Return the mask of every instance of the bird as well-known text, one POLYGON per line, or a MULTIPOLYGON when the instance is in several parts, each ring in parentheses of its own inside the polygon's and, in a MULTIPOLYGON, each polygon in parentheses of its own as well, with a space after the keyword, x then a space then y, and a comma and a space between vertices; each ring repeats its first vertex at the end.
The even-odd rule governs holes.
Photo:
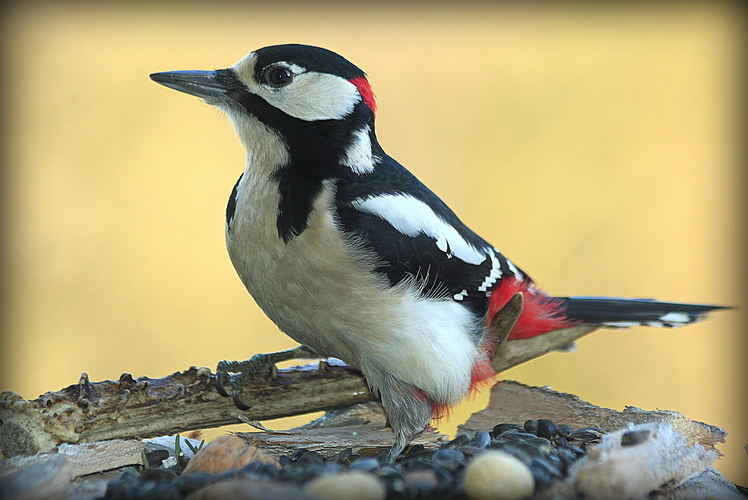
MULTIPOLYGON (((241 378, 287 358, 336 357, 361 371, 372 393, 380 398, 395 439, 384 460, 392 463, 432 419, 460 401, 482 381, 494 375, 489 359, 496 345, 490 324, 515 296, 521 298, 521 310, 507 333, 510 339, 524 339, 575 326, 610 327, 652 326, 673 327, 694 323, 721 306, 600 297, 553 297, 541 289, 531 277, 466 225, 438 196, 383 150, 374 131, 378 105, 367 75, 344 57, 328 49, 300 44, 266 46, 247 55, 230 67, 213 71, 173 71, 150 74, 152 81, 199 98, 226 113, 246 151, 245 169, 232 189, 226 209, 225 236, 230 259, 243 284, 265 314, 300 346, 291 350, 252 356, 248 361, 219 362, 216 384, 220 393, 230 395, 224 386, 228 372, 241 374, 241 378)), ((236 406, 246 409, 236 376, 231 386, 236 406)))

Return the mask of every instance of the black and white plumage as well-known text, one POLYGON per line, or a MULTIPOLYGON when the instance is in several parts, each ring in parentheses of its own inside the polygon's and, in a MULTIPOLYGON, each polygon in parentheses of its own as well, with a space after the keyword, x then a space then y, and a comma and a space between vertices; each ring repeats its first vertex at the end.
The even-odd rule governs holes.
POLYGON ((510 338, 529 337, 578 324, 620 326, 675 326, 694 322, 716 307, 608 298, 551 298, 539 290, 530 278, 496 249, 469 229, 438 197, 380 148, 375 132, 376 102, 364 72, 342 57, 325 49, 301 45, 280 45, 254 51, 227 70, 156 73, 150 77, 158 83, 197 96, 228 114, 247 152, 246 168, 231 193, 226 213, 226 241, 231 260, 248 291, 281 330, 319 355, 337 357, 360 369, 372 390, 380 396, 397 438, 388 458, 392 461, 440 408, 458 403, 478 379, 485 375, 489 350, 486 327, 492 317, 517 291, 525 294, 525 306, 510 338))

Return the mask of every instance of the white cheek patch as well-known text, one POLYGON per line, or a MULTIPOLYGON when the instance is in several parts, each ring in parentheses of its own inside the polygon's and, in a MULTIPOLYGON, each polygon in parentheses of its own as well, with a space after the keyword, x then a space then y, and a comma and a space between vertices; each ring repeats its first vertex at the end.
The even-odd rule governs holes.
POLYGON ((367 124, 364 128, 353 133, 353 140, 350 146, 347 148, 341 161, 342 164, 349 167, 354 173, 361 174, 369 173, 374 171, 374 159, 372 152, 370 135, 370 128, 367 124))
POLYGON ((265 89, 261 96, 271 104, 291 116, 305 121, 332 120, 342 119, 351 113, 361 98, 355 86, 346 79, 331 74, 312 72, 305 72, 294 77, 290 85, 277 89, 265 89))
POLYGON ((435 239, 437 247, 452 257, 456 257, 469 264, 478 265, 485 261, 487 257, 485 253, 477 249, 460 236, 456 229, 437 216, 430 207, 421 201, 411 196, 403 194, 397 194, 355 199, 350 203, 353 207, 363 212, 378 216, 387 222, 404 235, 414 237, 423 234, 435 239))
POLYGON ((291 63, 278 63, 290 69, 294 76, 290 84, 282 87, 275 88, 255 80, 256 54, 250 53, 237 63, 233 68, 241 82, 253 93, 261 97, 271 105, 291 116, 306 121, 331 120, 342 119, 351 113, 361 97, 355 85, 349 81, 339 76, 311 71, 291 63))

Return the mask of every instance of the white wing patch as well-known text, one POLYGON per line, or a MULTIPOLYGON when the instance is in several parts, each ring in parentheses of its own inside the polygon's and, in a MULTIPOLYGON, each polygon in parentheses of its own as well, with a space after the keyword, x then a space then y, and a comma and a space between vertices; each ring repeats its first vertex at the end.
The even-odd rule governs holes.
POLYGON ((437 248, 444 252, 450 257, 456 257, 469 264, 478 265, 486 260, 486 253, 477 249, 463 238, 455 228, 436 215, 430 207, 421 201, 407 194, 389 194, 372 197, 355 199, 350 203, 353 207, 359 210, 379 217, 386 221, 402 234, 412 237, 424 234, 436 240, 437 248))
POLYGON ((347 148, 341 161, 343 165, 348 166, 354 173, 361 174, 369 173, 374 171, 374 162, 375 158, 373 157, 370 136, 370 128, 367 124, 364 128, 353 133, 353 140, 349 147, 347 148))

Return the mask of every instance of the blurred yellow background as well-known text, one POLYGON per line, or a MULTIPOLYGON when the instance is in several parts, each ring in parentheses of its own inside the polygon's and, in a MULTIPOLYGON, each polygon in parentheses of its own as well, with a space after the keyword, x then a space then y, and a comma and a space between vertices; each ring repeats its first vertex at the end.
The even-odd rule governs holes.
MULTIPOLYGON (((530 6, 473 4, 317 4, 166 3, 18 3, 6 8, 3 21, 4 181, 6 264, 2 270, 5 307, 0 387, 28 398, 75 383, 83 370, 95 381, 118 378, 121 372, 158 377, 195 365, 214 367, 218 361, 294 346, 257 308, 234 273, 223 245, 224 206, 244 164, 244 153, 227 119, 195 98, 163 88, 147 78, 154 71, 227 68, 249 51, 271 44, 295 42, 324 46, 342 54, 368 72, 379 103, 378 136, 385 150, 421 178, 472 227, 554 294, 631 296, 733 305, 742 309, 715 315, 711 321, 679 330, 637 329, 599 332, 581 341, 577 354, 554 353, 504 373, 505 378, 573 393, 599 406, 679 410, 691 418, 724 427, 730 434, 717 467, 735 482, 748 485, 745 355, 744 174, 740 160, 744 28, 742 14, 731 3, 662 3, 655 6, 534 3, 530 6)), ((441 428, 448 432, 486 401, 485 394, 462 406, 441 428)), ((276 428, 298 424, 299 420, 265 423, 276 428)))

